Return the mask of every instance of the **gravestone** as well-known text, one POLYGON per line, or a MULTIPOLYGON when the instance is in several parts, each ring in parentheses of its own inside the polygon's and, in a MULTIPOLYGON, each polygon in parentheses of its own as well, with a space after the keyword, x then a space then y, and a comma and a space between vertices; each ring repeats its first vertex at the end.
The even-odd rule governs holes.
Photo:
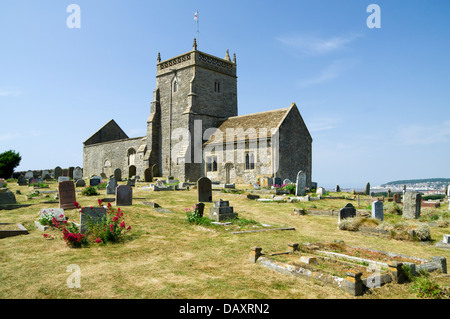
POLYGON ((90 186, 96 186, 102 183, 102 178, 99 176, 92 176, 90 180, 90 186))
POLYGON ((404 200, 403 215, 402 215, 404 219, 417 219, 420 217, 421 201, 421 194, 417 192, 411 191, 407 191, 405 194, 404 200))
POLYGON ((365 195, 369 195, 370 197, 370 184, 369 181, 366 185, 365 191, 365 195))
POLYGON ((58 179, 58 183, 66 181, 69 181, 70 180, 68 176, 59 176, 58 179))
POLYGON ((28 181, 29 179, 34 177, 33 173, 34 172, 30 170, 25 173, 25 177, 28 181))
POLYGON ((106 215, 108 210, 104 207, 83 207, 80 213, 80 231, 81 233, 85 233, 88 229, 88 227, 89 223, 96 224, 102 220, 106 215))
POLYGON ((79 180, 83 178, 83 176, 82 169, 79 167, 75 167, 73 171, 73 179, 75 180, 79 180))
POLYGON ((114 177, 111 177, 109 180, 109 181, 106 188, 106 194, 109 195, 114 195, 116 190, 117 184, 116 179, 115 181, 114 177))
POLYGON ((80 180, 77 180, 75 186, 78 187, 84 187, 86 186, 86 182, 82 179, 78 179, 80 180))
POLYGON ((335 192, 341 192, 340 186, 338 185, 336 185, 335 190, 335 192))
POLYGON ((197 203, 196 206, 198 212, 198 216, 201 217, 203 217, 204 210, 205 204, 203 203, 197 203))
POLYGON ((291 184, 293 182, 289 179, 284 179, 283 181, 283 185, 291 184))
POLYGON ((46 208, 40 210, 40 218, 42 218, 47 214, 51 214, 58 222, 62 222, 65 220, 64 209, 58 208, 46 208))
POLYGON ((281 187, 282 183, 282 182, 281 178, 277 177, 276 176, 273 180, 273 185, 276 186, 281 187))
POLYGON ((107 177, 105 173, 103 171, 100 175, 100 176, 102 179, 103 180, 107 179, 107 177))
POLYGON ((3 188, 1 189, 0 190, 0 205, 4 205, 17 204, 16 198, 13 192, 12 192, 7 188, 3 188))
POLYGON ((118 168, 116 169, 115 169, 114 173, 114 177, 117 182, 120 181, 122 181, 122 173, 120 169, 118 168))
POLYGON ((116 193, 115 191, 116 199, 116 206, 131 206, 132 204, 132 195, 133 191, 131 186, 125 185, 120 185, 116 187, 116 193))
POLYGON ((299 171, 297 175, 296 184, 296 191, 295 195, 298 196, 303 196, 305 195, 306 181, 306 173, 302 172, 304 171, 299 171))
POLYGON ((393 194, 393 198, 395 203, 401 203, 401 195, 397 193, 398 194, 393 194))
POLYGON ((50 174, 46 174, 43 176, 43 180, 48 181, 53 179, 51 177, 50 174))
POLYGON ((318 182, 311 182, 311 189, 317 189, 318 184, 316 183, 318 182))
POLYGON ((326 190, 322 187, 318 187, 316 191, 317 196, 318 195, 322 195, 322 196, 326 194, 326 190))
POLYGON ((136 179, 135 178, 131 178, 127 180, 127 184, 126 185, 131 187, 135 187, 136 181, 136 179))
POLYGON ((54 170, 54 178, 57 179, 58 179, 58 177, 62 176, 62 171, 61 167, 57 166, 54 170))
POLYGON ((19 186, 22 186, 27 185, 27 180, 24 175, 21 175, 18 177, 18 181, 17 182, 19 186))
POLYGON ((356 217, 356 210, 352 204, 351 203, 347 203, 344 208, 340 209, 338 216, 338 222, 339 222, 344 219, 349 218, 356 217))
POLYGON ((72 179, 74 179, 73 173, 74 171, 74 167, 69 167, 68 170, 68 176, 72 179))
POLYGON ((44 179, 46 178, 43 178, 47 175, 51 175, 50 174, 48 170, 43 170, 41 174, 41 178, 44 179))
POLYGON ((212 202, 212 186, 211 181, 208 177, 202 177, 198 179, 197 184, 198 202, 212 202))
POLYGON ((256 183, 252 183, 252 185, 255 190, 259 190, 260 189, 260 185, 259 185, 256 183))
POLYGON ((75 209, 74 201, 76 201, 75 184, 71 181, 63 181, 58 184, 58 187, 59 208, 66 209, 75 209))
POLYGON ((219 222, 223 220, 236 218, 239 215, 233 211, 233 207, 229 206, 229 201, 223 201, 221 198, 218 202, 214 202, 213 206, 210 210, 210 219, 215 220, 213 221, 219 222))
POLYGON ((383 221, 384 216, 383 207, 383 202, 377 200, 372 203, 372 218, 375 218, 381 220, 379 221, 383 221))
POLYGON ((261 178, 260 181, 260 185, 262 188, 266 188, 269 187, 269 179, 267 178, 261 178))
POLYGON ((153 177, 152 170, 151 168, 147 168, 144 172, 144 181, 147 182, 151 182, 153 181, 153 177))

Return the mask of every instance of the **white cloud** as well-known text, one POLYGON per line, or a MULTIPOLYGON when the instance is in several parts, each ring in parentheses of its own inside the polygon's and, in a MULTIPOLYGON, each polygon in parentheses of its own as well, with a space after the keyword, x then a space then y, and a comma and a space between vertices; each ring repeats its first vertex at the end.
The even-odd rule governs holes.
POLYGON ((356 60, 340 60, 332 62, 329 66, 322 70, 319 74, 312 78, 300 81, 299 84, 300 87, 306 87, 311 85, 320 84, 327 81, 337 78, 339 76, 348 69, 352 67, 357 63, 356 60))
POLYGON ((310 132, 316 132, 334 129, 340 121, 340 119, 335 117, 331 118, 327 117, 321 117, 319 118, 313 119, 309 121, 308 122, 308 127, 310 132))
POLYGON ((24 93, 17 89, 0 89, 0 97, 3 96, 3 97, 12 96, 18 96, 23 94, 24 93))
POLYGON ((0 141, 4 141, 14 139, 21 136, 21 134, 19 133, 7 133, 0 135, 0 141))
POLYGON ((329 38, 322 38, 311 36, 298 35, 292 36, 288 36, 278 37, 277 40, 286 46, 293 49, 297 52, 307 55, 320 55, 329 53, 335 51, 341 50, 347 48, 347 45, 354 41, 362 35, 356 34, 351 35, 343 36, 337 36, 329 38))
POLYGON ((423 145, 430 144, 445 143, 450 141, 450 120, 444 122, 426 126, 424 125, 412 125, 404 126, 400 127, 397 131, 396 137, 402 144, 407 145, 423 145))

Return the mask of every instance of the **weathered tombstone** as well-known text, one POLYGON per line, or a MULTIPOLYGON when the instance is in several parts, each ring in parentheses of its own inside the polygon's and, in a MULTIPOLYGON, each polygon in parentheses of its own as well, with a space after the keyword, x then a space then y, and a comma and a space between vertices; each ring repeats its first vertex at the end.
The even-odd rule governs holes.
POLYGON ((75 167, 73 171, 73 179, 75 180, 79 180, 83 178, 83 176, 82 169, 79 167, 75 167))
POLYGON ((279 186, 277 187, 281 187, 282 183, 282 182, 281 178, 277 177, 276 176, 273 180, 273 184, 275 187, 279 186))
POLYGON ((43 178, 47 175, 51 175, 50 174, 48 170, 43 170, 41 174, 41 178, 44 179, 46 178, 43 178))
POLYGON ((217 222, 219 222, 223 220, 236 218, 239 215, 233 211, 233 207, 229 206, 229 201, 223 201, 221 198, 220 201, 214 203, 212 208, 210 208, 210 219, 214 220, 217 222))
POLYGON ((66 181, 69 181, 70 180, 68 176, 61 176, 59 177, 58 178, 58 183, 66 181))
POLYGON ((205 204, 203 203, 197 203, 196 206, 198 212, 198 216, 201 217, 203 217, 204 210, 205 204))
POLYGON ((198 202, 212 202, 212 186, 211 181, 208 177, 202 177, 198 179, 197 184, 198 202))
POLYGON ((335 190, 335 192, 341 192, 340 186, 338 185, 336 185, 335 190))
POLYGON ((405 194, 403 212, 403 218, 408 219, 417 219, 420 217, 421 201, 421 194, 417 192, 411 191, 407 191, 405 194))
POLYGON ((77 180, 75 186, 78 187, 84 187, 86 186, 86 182, 82 179, 78 179, 80 180, 77 180))
POLYGON ((58 187, 59 208, 66 209, 75 209, 74 201, 76 201, 75 184, 71 181, 63 181, 58 184, 58 187))
POLYGON ((153 177, 152 170, 151 168, 147 168, 144 172, 144 181, 147 182, 151 182, 153 181, 153 177))
POLYGON ((96 186, 102 183, 102 178, 99 176, 92 176, 90 180, 90 186, 96 186))
POLYGON ((259 190, 260 188, 260 186, 256 183, 252 183, 252 185, 255 190, 259 190))
POLYGON ((117 183, 114 177, 111 177, 109 180, 109 181, 106 188, 106 194, 109 195, 114 195, 116 190, 117 184, 117 183))
POLYGON ((316 183, 318 182, 311 182, 311 189, 317 189, 318 184, 316 183))
POLYGON ((114 177, 116 181, 122 181, 122 173, 120 169, 118 168, 114 170, 114 177))
POLYGON ((12 192, 7 188, 3 188, 1 189, 0 190, 0 205, 4 205, 17 204, 16 198, 13 192, 12 192))
POLYGON ((25 177, 28 181, 29 179, 34 177, 33 171, 30 170, 25 173, 25 177))
POLYGON ((116 187, 116 193, 115 191, 116 199, 116 206, 131 206, 132 204, 132 195, 133 191, 131 186, 125 185, 120 185, 116 187))
POLYGON ((54 170, 54 178, 57 179, 58 179, 58 177, 62 176, 62 171, 61 167, 57 166, 54 170))
POLYGON ((369 181, 366 185, 365 191, 365 195, 371 196, 370 195, 370 184, 369 181))
POLYGON ((381 220, 379 221, 383 221, 384 216, 383 207, 383 202, 377 200, 372 203, 372 218, 375 218, 381 220))
POLYGON ((340 209, 338 216, 338 222, 339 222, 344 219, 348 218, 352 218, 356 216, 356 210, 352 204, 350 203, 348 203, 344 208, 340 209))
POLYGON ((397 193, 398 194, 393 194, 393 198, 395 203, 401 203, 401 195, 397 193))
POLYGON ((283 185, 291 184, 293 182, 289 179, 284 179, 283 181, 283 185))
POLYGON ((302 172, 304 171, 299 171, 297 175, 296 186, 296 196, 303 196, 305 195, 306 181, 306 173, 302 172))
POLYGON ((260 185, 262 188, 266 188, 269 187, 269 179, 267 178, 261 178, 260 181, 260 185))
POLYGON ((43 180, 48 181, 52 179, 50 175, 51 174, 46 174, 43 176, 43 180))
POLYGON ((90 223, 95 225, 99 222, 105 217, 107 213, 107 209, 104 207, 83 207, 80 213, 80 231, 81 233, 85 233, 88 228, 88 226, 90 223))
POLYGON ((22 186, 27 185, 27 180, 24 175, 21 175, 18 177, 18 181, 17 182, 19 186, 22 186))

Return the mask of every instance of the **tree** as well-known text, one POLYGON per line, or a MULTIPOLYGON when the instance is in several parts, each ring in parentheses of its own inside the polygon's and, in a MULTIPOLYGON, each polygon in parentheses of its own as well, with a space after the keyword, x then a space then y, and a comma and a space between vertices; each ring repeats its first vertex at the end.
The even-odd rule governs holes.
POLYGON ((0 178, 9 178, 11 177, 14 170, 19 164, 21 160, 21 156, 17 151, 17 154, 14 150, 10 150, 0 154, 0 178))

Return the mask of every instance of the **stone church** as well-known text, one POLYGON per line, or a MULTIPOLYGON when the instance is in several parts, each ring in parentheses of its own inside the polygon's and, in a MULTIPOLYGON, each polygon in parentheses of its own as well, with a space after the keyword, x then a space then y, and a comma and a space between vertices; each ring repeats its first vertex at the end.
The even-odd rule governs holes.
POLYGON ((152 181, 153 177, 173 177, 181 181, 192 182, 203 176, 222 183, 254 183, 261 177, 289 179, 295 182, 298 171, 302 170, 307 175, 307 185, 311 185, 312 157, 312 138, 295 103, 281 109, 245 115, 238 115, 237 91, 236 54, 231 60, 228 50, 224 59, 213 56, 198 50, 195 38, 192 51, 162 61, 158 52, 156 79, 156 86, 150 108, 150 114, 147 120, 147 135, 142 137, 129 138, 113 119, 107 123, 83 143, 83 173, 85 178, 94 175, 110 176, 116 174, 125 178, 139 176, 147 181, 152 181))

